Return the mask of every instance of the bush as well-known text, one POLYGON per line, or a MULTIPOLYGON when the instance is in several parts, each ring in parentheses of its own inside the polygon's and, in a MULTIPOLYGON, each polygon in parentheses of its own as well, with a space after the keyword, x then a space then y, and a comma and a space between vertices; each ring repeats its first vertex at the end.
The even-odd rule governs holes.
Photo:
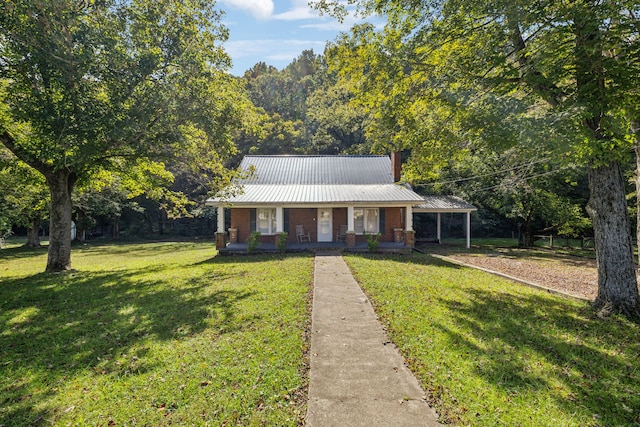
POLYGON ((252 253, 260 244, 260 238, 261 234, 259 231, 255 231, 253 232, 252 232, 247 240, 248 245, 247 249, 247 253, 252 253))
POLYGON ((382 234, 379 233, 375 234, 366 234, 367 244, 369 252, 373 252, 377 251, 380 242, 379 241, 381 235, 382 234))
POLYGON ((282 232, 282 233, 278 235, 278 238, 276 244, 281 253, 285 253, 284 252, 286 248, 286 243, 288 235, 288 233, 286 232, 282 232))

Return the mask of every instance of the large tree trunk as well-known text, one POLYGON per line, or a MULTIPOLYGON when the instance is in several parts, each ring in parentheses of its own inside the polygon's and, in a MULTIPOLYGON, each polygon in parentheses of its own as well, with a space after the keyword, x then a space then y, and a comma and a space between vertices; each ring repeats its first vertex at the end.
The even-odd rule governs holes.
POLYGON ((635 140, 636 168, 635 176, 636 198, 636 205, 637 209, 636 220, 636 243, 639 252, 638 257, 638 263, 640 266, 640 120, 631 119, 631 131, 635 136, 635 140))
POLYGON ((51 196, 50 215, 50 232, 48 254, 48 258, 46 272, 57 272, 71 269, 71 235, 72 207, 71 194, 75 180, 75 174, 71 173, 67 170, 59 170, 46 175, 47 183, 49 187, 51 196))
POLYGON ((41 246, 40 243, 39 231, 40 231, 41 218, 39 217, 34 219, 33 219, 30 225, 27 230, 27 241, 26 246, 30 248, 38 248, 41 246))
POLYGON ((619 313, 631 318, 640 319, 640 303, 634 264, 632 240, 629 225, 623 178, 619 162, 613 162, 607 165, 599 167, 589 167, 588 173, 590 192, 590 198, 587 209, 594 225, 596 257, 598 268, 598 292, 594 305, 600 316, 606 316, 613 313, 619 313))
POLYGON ((635 179, 636 195, 636 206, 637 210, 636 217, 636 244, 638 248, 638 263, 640 266, 640 140, 638 140, 635 145, 636 163, 635 179))

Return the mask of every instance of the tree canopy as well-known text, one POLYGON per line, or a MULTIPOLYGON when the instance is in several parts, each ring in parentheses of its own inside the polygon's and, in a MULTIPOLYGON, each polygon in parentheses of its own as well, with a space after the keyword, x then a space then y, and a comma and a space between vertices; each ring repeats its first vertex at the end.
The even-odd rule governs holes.
MULTIPOLYGON (((417 173, 427 164, 439 167, 476 147, 499 144, 526 147, 526 143, 547 144, 556 156, 568 154, 567 159, 585 166, 589 180, 590 198, 587 207, 594 226, 599 270, 599 292, 596 305, 602 315, 616 311, 639 319, 640 310, 621 164, 629 158, 633 133, 629 100, 638 88, 639 11, 637 3, 624 1, 602 2, 583 0, 574 2, 478 1, 441 0, 429 2, 349 0, 346 4, 357 4, 364 13, 377 13, 387 18, 383 31, 365 26, 356 28, 351 37, 337 44, 340 70, 347 69, 350 76, 361 76, 362 97, 376 112, 378 140, 408 145, 412 150, 417 173)), ((344 2, 317 1, 316 8, 341 16, 347 10, 344 2)))
POLYGON ((48 271, 70 269, 71 192, 78 180, 100 169, 108 169, 126 162, 162 165, 168 160, 209 171, 212 176, 224 174, 223 160, 234 151, 230 133, 239 124, 239 111, 246 102, 236 83, 226 72, 230 61, 221 46, 228 33, 220 23, 220 13, 213 8, 211 2, 201 0, 127 1, 110 0, 95 2, 10 0, 0 4, 0 78, 6 86, 5 102, 10 120, 17 126, 0 126, 0 141, 22 161, 42 173, 51 193, 51 219, 48 271))

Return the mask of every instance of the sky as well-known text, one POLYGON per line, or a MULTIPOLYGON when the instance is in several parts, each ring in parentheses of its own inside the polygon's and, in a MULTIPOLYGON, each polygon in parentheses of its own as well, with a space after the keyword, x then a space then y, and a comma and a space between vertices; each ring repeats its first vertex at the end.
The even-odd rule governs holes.
POLYGON ((308 6, 308 0, 218 0, 217 8, 226 11, 222 23, 230 30, 230 38, 223 46, 233 61, 232 74, 239 76, 259 62, 264 62, 281 70, 301 54, 303 50, 313 49, 315 54, 322 54, 327 42, 334 40, 340 31, 348 31, 355 21, 349 16, 342 24, 332 17, 322 16, 308 6))

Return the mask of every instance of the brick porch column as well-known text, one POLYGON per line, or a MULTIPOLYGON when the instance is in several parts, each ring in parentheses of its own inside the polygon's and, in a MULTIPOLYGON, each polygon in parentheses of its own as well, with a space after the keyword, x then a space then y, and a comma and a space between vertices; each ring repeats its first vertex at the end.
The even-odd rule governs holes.
POLYGON ((238 236, 237 229, 234 228, 230 228, 229 231, 229 242, 232 243, 238 243, 238 236))
POLYGON ((215 232, 216 249, 221 249, 225 247, 226 245, 226 233, 224 232, 215 232))
POLYGON ((394 241, 395 243, 399 243, 403 241, 404 239, 404 230, 401 228, 394 228, 394 241))
POLYGON ((405 246, 408 247, 414 247, 415 245, 415 231, 413 230, 409 230, 405 231, 405 246))
POLYGON ((345 239, 346 245, 347 247, 352 248, 350 247, 355 247, 356 243, 356 235, 354 231, 348 231, 347 230, 345 239))

